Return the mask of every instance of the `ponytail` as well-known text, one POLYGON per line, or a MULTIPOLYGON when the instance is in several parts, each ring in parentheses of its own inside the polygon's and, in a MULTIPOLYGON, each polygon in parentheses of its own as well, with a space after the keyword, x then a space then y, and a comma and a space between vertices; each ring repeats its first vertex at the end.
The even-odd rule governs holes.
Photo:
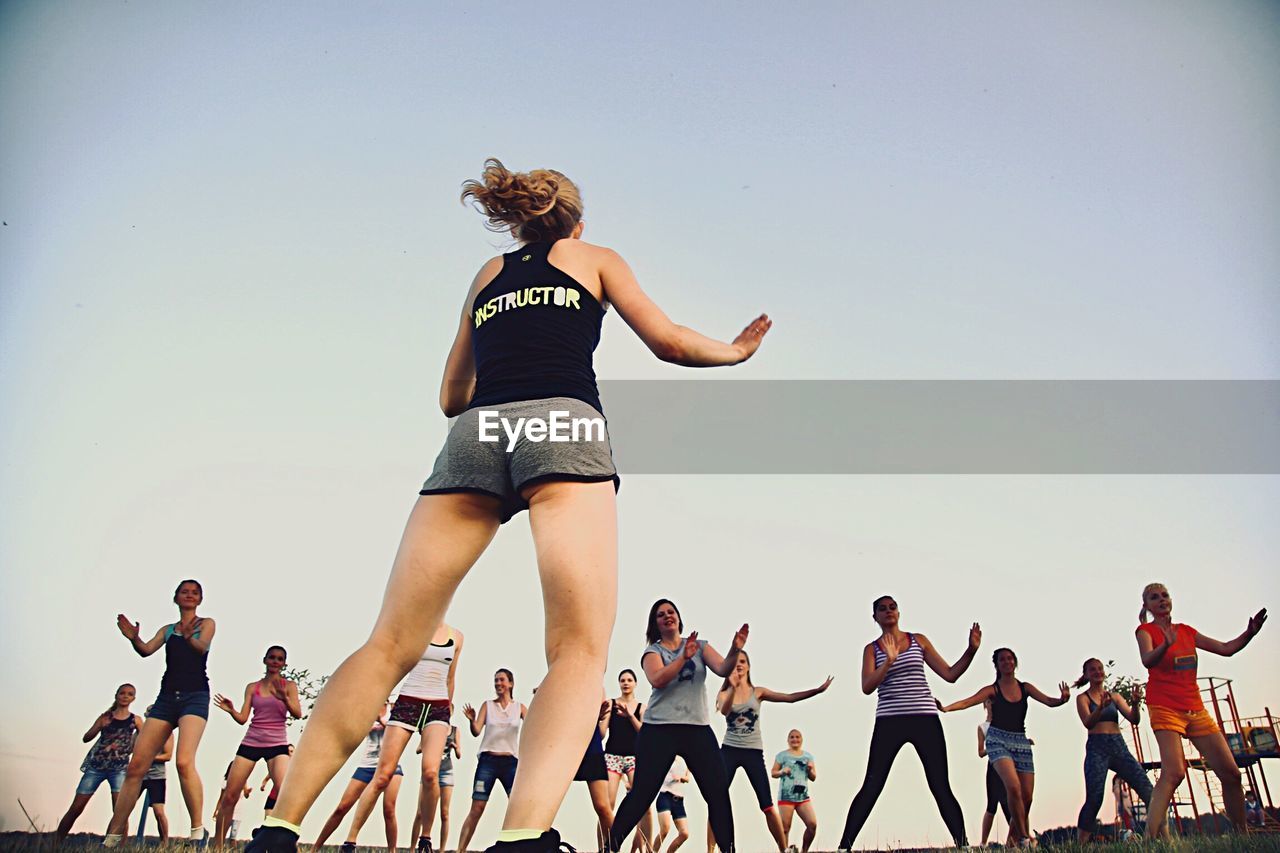
POLYGON ((488 158, 481 179, 463 182, 462 201, 472 200, 479 211, 487 217, 486 227, 494 231, 510 231, 514 238, 526 243, 550 242, 570 236, 581 219, 583 207, 578 189, 572 181, 560 172, 546 169, 536 169, 529 172, 511 172, 497 158, 488 158))

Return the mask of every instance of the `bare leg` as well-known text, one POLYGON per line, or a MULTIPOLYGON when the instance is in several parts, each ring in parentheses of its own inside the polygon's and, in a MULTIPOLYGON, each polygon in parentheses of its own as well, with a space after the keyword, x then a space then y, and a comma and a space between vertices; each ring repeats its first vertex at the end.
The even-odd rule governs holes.
POLYGON ((1006 788, 1006 792, 1010 814, 1010 838, 1017 842, 1028 836, 1027 832, 1026 813, 1023 802, 1022 785, 1012 758, 1000 758, 992 764, 1006 788))
POLYGON ((62 818, 56 830, 56 839, 60 841, 67 836, 93 795, 76 794, 69 808, 62 818))
POLYGON ((420 828, 412 840, 416 843, 419 837, 430 839, 434 825, 436 811, 440 796, 440 788, 438 783, 439 769, 443 754, 444 746, 450 730, 449 725, 429 725, 423 730, 421 738, 422 749, 421 776, 418 804, 418 812, 422 821, 420 828))
POLYGON ((383 793, 383 815, 387 846, 390 853, 395 853, 397 846, 398 825, 396 814, 396 806, 398 799, 398 795, 404 776, 394 776, 383 793))
POLYGON ((592 781, 587 783, 589 793, 597 819, 597 832, 598 850, 603 851, 607 850, 609 833, 612 825, 613 810, 608 798, 608 779, 592 781))
POLYGON ((789 844, 789 836, 794 815, 795 810, 795 806, 780 803, 778 807, 779 816, 782 826, 783 840, 785 844, 789 844))
POLYGON ((215 847, 222 848, 225 843, 228 826, 234 815, 234 811, 249 777, 256 766, 256 762, 236 755, 228 772, 226 785, 222 793, 215 825, 215 847))
POLYGON ((804 802, 795 808, 805 826, 802 844, 802 853, 807 853, 816 837, 818 829, 818 822, 813 802, 804 802))
POLYGON ((762 811, 766 822, 766 826, 778 847, 779 853, 784 853, 787 845, 785 836, 783 833, 781 820, 776 807, 762 811))
POLYGON ((375 808, 379 797, 397 777, 395 770, 405 749, 411 738, 413 732, 397 725, 389 725, 384 732, 379 760, 373 779, 360 798, 357 804, 347 838, 347 842, 355 842, 360 832, 375 808))
POLYGON ((991 830, 995 815, 984 810, 981 825, 981 842, 979 846, 986 847, 989 835, 991 830))
POLYGON ((658 828, 654 843, 655 850, 660 850, 665 839, 670 833, 673 827, 673 822, 669 811, 663 811, 658 813, 658 828))
POLYGON ((1169 804, 1177 788, 1185 778, 1185 756, 1183 751, 1181 734, 1172 731, 1163 730, 1154 732, 1160 753, 1161 768, 1148 810, 1145 837, 1149 839, 1163 837, 1168 838, 1167 817, 1169 804))
POLYGON ((450 827, 450 806, 454 785, 449 785, 440 787, 440 840, 438 850, 445 851, 450 827))
MULTIPOLYGON (((180 718, 178 724, 178 735, 174 761, 183 797, 190 819, 191 827, 193 831, 201 828, 204 803, 202 782, 197 772, 195 760, 196 752, 208 721, 196 715, 188 715, 180 718)), ((123 817, 127 823, 128 813, 123 817)), ((132 803, 127 807, 132 811, 132 803)))
POLYGON ((466 853, 470 841, 487 804, 487 800, 477 800, 473 799, 469 812, 462 825, 457 853, 466 853))
POLYGON ((688 822, 686 818, 675 819, 674 823, 677 833, 666 853, 674 853, 689 837, 688 822))
POLYGON ((168 828, 168 820, 164 804, 155 804, 152 807, 156 821, 160 843, 163 845, 167 843, 169 835, 168 828))
POLYGON ((282 787, 274 817, 292 824, 300 824, 320 793, 362 741, 395 684, 416 664, 441 622, 456 588, 498 529, 497 499, 473 493, 421 496, 411 512, 392 569, 380 613, 370 638, 338 667, 317 700, 309 722, 296 749, 289 777, 282 787))
POLYGON ((613 483, 575 483, 549 482, 525 490, 530 503, 530 521, 543 589, 548 671, 529 707, 520 737, 520 764, 503 823, 503 829, 549 829, 587 746, 600 709, 600 692, 616 610, 617 572, 616 514, 613 483))
POLYGON ((362 792, 366 788, 366 784, 351 778, 338 804, 325 823, 312 846, 313 853, 323 847, 328 838, 337 830, 346 815, 359 799, 362 792))
POLYGON ((1033 837, 1030 827, 1030 823, 1029 814, 1033 798, 1035 777, 1033 773, 1023 773, 1019 772, 1018 777, 1022 795, 1022 805, 1027 837, 1033 837))
POLYGON ((127 823, 141 791, 142 780, 174 728, 171 724, 155 718, 146 720, 134 743, 134 750, 127 769, 124 783, 115 804, 112 817, 107 828, 107 834, 122 835, 127 832, 127 823))
POLYGON ((1210 767, 1220 780, 1224 807, 1236 832, 1243 833, 1248 832, 1240 770, 1223 735, 1219 731, 1212 734, 1192 738, 1192 742, 1207 761, 1210 767))

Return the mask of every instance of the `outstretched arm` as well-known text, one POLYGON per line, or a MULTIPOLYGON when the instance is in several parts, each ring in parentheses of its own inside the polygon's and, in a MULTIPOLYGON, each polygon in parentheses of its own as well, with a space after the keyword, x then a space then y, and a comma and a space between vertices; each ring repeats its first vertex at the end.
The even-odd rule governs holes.
POLYGON ((1051 697, 1046 695, 1032 684, 1024 682, 1023 686, 1027 694, 1048 707, 1056 707, 1065 704, 1070 698, 1069 685, 1065 682, 1059 682, 1060 695, 1057 697, 1051 697))
POLYGON ((215 695, 214 700, 215 706, 227 712, 238 725, 245 725, 250 716, 252 692, 256 685, 256 681, 246 686, 242 705, 238 712, 231 700, 221 694, 215 695))
POLYGON ((979 704, 992 697, 994 689, 993 685, 987 685, 982 688, 971 696, 950 704, 940 706, 939 710, 945 713, 957 710, 962 710, 979 704))
POLYGON ((732 640, 729 653, 722 657, 708 642, 703 649, 703 657, 706 667, 716 674, 726 678, 733 672, 738 658, 738 654, 744 647, 749 634, 749 627, 745 622, 735 634, 732 640))
POLYGON ((121 633, 131 644, 136 653, 141 657, 147 657, 155 652, 164 645, 165 627, 160 628, 149 642, 141 639, 139 623, 131 623, 124 614, 119 614, 117 618, 117 626, 121 633))
POLYGON ((825 692, 833 681, 833 676, 828 676, 826 680, 818 687, 790 693, 782 693, 765 688, 760 688, 759 697, 760 701, 767 701, 785 703, 793 703, 807 699, 825 692))
POLYGON ((1196 645, 1199 649, 1223 656, 1232 656, 1246 647, 1253 638, 1260 630, 1267 617, 1267 612, 1265 607, 1250 619, 1244 632, 1235 638, 1225 642, 1219 641, 1197 632, 1196 637, 1196 645))
POLYGON ((968 644, 965 651, 954 664, 948 665, 934 646, 925 635, 916 634, 916 639, 922 649, 924 660, 934 672, 950 683, 955 683, 958 679, 969 667, 980 644, 981 638, 981 630, 979 624, 975 622, 970 628, 968 644))
POLYGON ((660 360, 689 367, 710 367, 738 364, 754 354, 773 323, 766 315, 762 314, 748 324, 732 343, 724 343, 701 334, 690 328, 675 324, 642 289, 628 264, 614 250, 602 249, 604 254, 600 267, 600 276, 605 296, 617 309, 622 318, 660 360))

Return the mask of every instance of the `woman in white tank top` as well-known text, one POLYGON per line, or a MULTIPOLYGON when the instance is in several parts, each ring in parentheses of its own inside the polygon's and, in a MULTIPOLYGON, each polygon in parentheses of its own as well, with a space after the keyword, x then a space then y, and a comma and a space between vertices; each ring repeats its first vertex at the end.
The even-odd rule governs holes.
POLYGON ((386 723, 378 766, 372 781, 366 788, 353 820, 352 838, 357 834, 372 812, 378 797, 393 779, 402 755, 414 732, 420 733, 422 746, 421 781, 418 805, 424 821, 417 841, 419 850, 430 850, 430 839, 440 793, 438 779, 445 741, 449 733, 456 671, 464 640, 463 633, 445 623, 435 634, 417 663, 400 684, 386 723))
POLYGON ((484 811, 495 782, 501 783, 509 798, 516 774, 521 726, 527 711, 526 705, 513 699, 514 677, 510 670, 503 668, 496 672, 494 678, 495 699, 484 702, 478 712, 469 704, 464 705, 463 712, 469 722, 472 736, 482 736, 473 786, 471 808, 462 825, 457 853, 466 853, 467 846, 484 811))

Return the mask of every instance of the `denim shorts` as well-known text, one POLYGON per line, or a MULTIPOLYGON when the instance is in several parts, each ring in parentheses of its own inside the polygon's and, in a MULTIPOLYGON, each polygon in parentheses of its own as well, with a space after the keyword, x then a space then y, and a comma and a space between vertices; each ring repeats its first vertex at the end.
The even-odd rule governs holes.
POLYGON ((84 771, 80 782, 75 793, 80 796, 92 796, 104 780, 109 783, 111 792, 117 793, 121 790, 125 776, 125 768, 117 770, 95 770, 91 769, 84 771))
POLYGON ((1023 732, 1010 732, 990 726, 986 735, 986 750, 989 761, 993 766, 997 760, 1004 759, 1012 760, 1018 773, 1034 774, 1034 763, 1031 743, 1023 732))
POLYGON ((147 713, 147 719, 155 718, 176 726, 180 718, 186 716, 195 716, 208 720, 210 704, 210 693, 207 689, 200 691, 173 691, 161 692, 147 713))
POLYGON ((658 794, 656 802, 656 811, 660 813, 669 811, 673 820, 684 819, 688 816, 683 802, 683 797, 677 796, 668 791, 663 791, 658 794))
MULTIPOLYGON (((361 767, 356 769, 351 778, 367 785, 371 783, 376 772, 376 767, 361 767)), ((404 776, 401 765, 397 765, 395 769, 394 776, 404 776)))
POLYGON ((493 789, 495 781, 499 782, 509 797, 514 782, 518 763, 516 756, 498 755, 483 751, 479 756, 474 779, 472 799, 478 801, 487 801, 493 789))

